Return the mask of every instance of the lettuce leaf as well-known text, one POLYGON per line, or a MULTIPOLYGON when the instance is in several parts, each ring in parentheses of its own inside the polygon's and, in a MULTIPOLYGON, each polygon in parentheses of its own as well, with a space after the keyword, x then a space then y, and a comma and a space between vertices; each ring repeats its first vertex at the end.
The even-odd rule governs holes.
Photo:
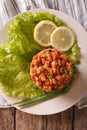
POLYGON ((30 76, 29 73, 30 64, 28 60, 25 57, 16 55, 12 53, 9 53, 9 51, 5 49, 8 47, 2 46, 4 47, 0 48, 0 81, 3 87, 3 91, 7 93, 11 96, 20 97, 35 97, 38 93, 38 96, 42 95, 44 92, 38 88, 36 86, 32 81, 30 76))
POLYGON ((75 42, 71 49, 64 53, 70 58, 70 59, 73 64, 79 64, 80 62, 80 48, 77 43, 76 40, 75 42))
MULTIPOLYGON (((33 33, 35 25, 42 20, 48 20, 52 21, 58 26, 65 26, 65 24, 59 19, 55 16, 49 13, 45 12, 39 12, 35 14, 31 13, 24 13, 20 16, 17 16, 13 22, 9 25, 8 29, 9 39, 5 45, 0 46, 0 83, 2 84, 2 88, 4 92, 11 96, 15 97, 26 98, 33 98, 47 94, 47 93, 37 87, 33 81, 32 81, 29 73, 30 69, 30 64, 33 56, 45 48, 42 47, 38 44, 36 42, 33 37, 33 33)), ((78 61, 79 48, 76 42, 73 47, 67 52, 66 53, 70 58, 73 63, 76 64, 78 61)), ((68 86, 62 90, 60 91, 64 92, 70 87, 68 86)))

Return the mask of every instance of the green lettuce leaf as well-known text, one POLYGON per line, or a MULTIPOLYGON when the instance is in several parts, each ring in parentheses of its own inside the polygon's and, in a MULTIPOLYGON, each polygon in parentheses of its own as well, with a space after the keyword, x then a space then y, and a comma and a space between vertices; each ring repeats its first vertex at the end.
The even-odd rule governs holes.
MULTIPOLYGON (((41 47, 40 45, 36 43, 33 37, 33 33, 35 25, 42 20, 49 20, 53 22, 58 26, 65 26, 65 24, 59 19, 55 16, 49 13, 45 12, 39 12, 35 14, 31 13, 24 13, 21 15, 16 17, 14 21, 9 25, 8 29, 9 39, 5 45, 0 46, 0 83, 2 84, 2 88, 4 92, 11 96, 15 97, 26 98, 33 98, 47 94, 47 93, 40 89, 35 85, 31 79, 29 71, 30 71, 30 64, 33 56, 45 48, 41 47)), ((67 52, 66 53, 70 58, 73 63, 75 64, 78 62, 79 58, 79 48, 76 42, 75 42, 74 46, 67 52)), ((70 87, 68 86, 62 90, 60 91, 64 92, 70 87)))
POLYGON ((30 97, 30 98, 34 97, 38 95, 39 96, 43 94, 44 92, 38 88, 36 86, 32 81, 30 76, 29 73, 30 64, 28 60, 25 57, 16 55, 12 53, 9 53, 9 50, 5 49, 7 48, 7 44, 6 47, 4 45, 1 49, 0 47, 0 81, 3 87, 3 91, 7 93, 11 96, 20 97, 30 97))
POLYGON ((65 52, 65 53, 70 59, 73 64, 79 64, 80 62, 80 47, 78 45, 76 41, 75 41, 74 45, 72 47, 69 51, 65 52))

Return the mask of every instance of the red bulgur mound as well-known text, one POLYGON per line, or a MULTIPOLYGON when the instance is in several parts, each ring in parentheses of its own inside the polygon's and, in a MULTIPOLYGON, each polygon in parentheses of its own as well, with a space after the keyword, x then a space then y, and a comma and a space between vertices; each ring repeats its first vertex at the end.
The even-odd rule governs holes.
POLYGON ((54 91, 58 89, 61 89, 66 86, 69 82, 72 76, 72 64, 69 59, 63 52, 59 51, 56 49, 45 49, 34 56, 30 66, 30 74, 32 79, 36 84, 38 87, 48 92, 50 92, 54 91))

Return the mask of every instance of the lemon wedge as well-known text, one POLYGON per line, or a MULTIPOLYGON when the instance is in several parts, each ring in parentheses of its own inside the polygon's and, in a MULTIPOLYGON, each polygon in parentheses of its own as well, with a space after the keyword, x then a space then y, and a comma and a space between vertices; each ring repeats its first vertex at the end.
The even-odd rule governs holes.
POLYGON ((72 30, 67 27, 57 27, 52 33, 50 37, 50 41, 52 46, 53 47, 62 51, 66 51, 70 49, 73 45, 74 43, 75 37, 72 31, 72 30))
POLYGON ((34 40, 39 44, 44 47, 47 47, 51 45, 50 42, 50 37, 51 33, 58 27, 55 25, 56 24, 48 20, 44 20, 40 22, 35 26, 34 31, 34 40))

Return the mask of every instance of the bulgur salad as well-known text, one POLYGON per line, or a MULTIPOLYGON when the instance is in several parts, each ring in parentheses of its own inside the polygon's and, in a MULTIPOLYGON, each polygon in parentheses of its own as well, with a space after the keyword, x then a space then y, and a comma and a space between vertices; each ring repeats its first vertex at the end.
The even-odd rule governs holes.
POLYGON ((69 82, 71 80, 72 74, 73 69, 72 64, 69 59, 63 52, 59 51, 56 49, 45 49, 34 56, 30 66, 30 74, 32 79, 36 84, 39 87, 48 92, 50 92, 55 91, 55 90, 64 88, 69 82))

